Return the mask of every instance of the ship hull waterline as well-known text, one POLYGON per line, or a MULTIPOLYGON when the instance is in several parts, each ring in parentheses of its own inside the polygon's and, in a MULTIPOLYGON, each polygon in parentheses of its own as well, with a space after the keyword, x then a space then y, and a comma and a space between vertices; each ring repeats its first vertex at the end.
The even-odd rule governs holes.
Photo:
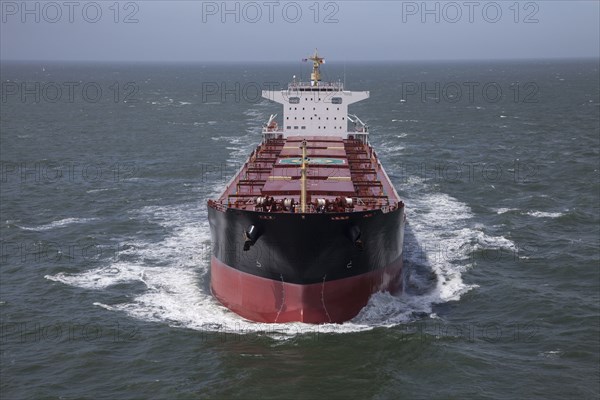
POLYGON ((208 206, 213 248, 211 263, 211 290, 216 299, 226 307, 243 317, 256 322, 277 323, 294 322, 317 323, 340 323, 353 319, 367 303, 372 294, 379 291, 397 292, 401 289, 402 249, 404 226, 404 207, 387 212, 376 210, 338 214, 275 214, 252 212, 236 209, 219 209, 208 206), (260 237, 244 251, 244 231, 253 224, 260 237))

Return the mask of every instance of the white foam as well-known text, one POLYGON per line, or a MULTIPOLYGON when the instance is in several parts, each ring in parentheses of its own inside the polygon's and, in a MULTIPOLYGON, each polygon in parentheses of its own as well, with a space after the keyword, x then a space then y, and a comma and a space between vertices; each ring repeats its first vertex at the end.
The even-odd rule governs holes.
MULTIPOLYGON (((565 214, 561 212, 550 212, 531 210, 524 213, 526 215, 539 218, 556 218, 560 217, 565 214)), ((522 216, 523 212, 519 209, 513 208, 499 208, 495 210, 497 214, 502 214, 510 212, 519 212, 522 216)))
MULTIPOLYGON (((433 193, 413 199, 412 206, 420 213, 410 216, 410 223, 421 252, 419 262, 423 262, 423 256, 437 276, 437 289, 429 295, 428 303, 432 304, 454 300, 458 300, 462 294, 476 286, 464 284, 462 280, 461 269, 456 266, 455 262, 466 260, 469 256, 462 251, 472 241, 472 237, 476 232, 469 226, 469 220, 472 216, 470 208, 465 204, 443 193, 433 193)), ((431 312, 426 307, 423 312, 431 312)))
POLYGON ((144 271, 143 267, 139 266, 120 263, 116 263, 111 265, 77 274, 71 274, 59 273, 53 276, 49 275, 45 276, 46 279, 70 285, 88 289, 103 289, 117 284, 138 281, 143 281, 144 271))
POLYGON ((401 145, 397 145, 393 146, 386 146, 385 148, 385 152, 389 153, 393 153, 400 152, 405 149, 405 147, 401 145))
POLYGON ((444 193, 422 193, 423 190, 428 190, 423 183, 417 180, 409 181, 408 184, 411 197, 406 199, 410 226, 415 236, 415 243, 407 242, 408 246, 418 245, 418 251, 412 251, 409 260, 418 263, 424 263, 430 267, 437 277, 436 289, 418 298, 421 309, 420 311, 413 302, 414 310, 429 313, 433 304, 459 300, 461 296, 477 286, 465 284, 462 279, 462 273, 471 268, 473 262, 471 255, 473 251, 484 249, 515 249, 514 243, 507 238, 487 235, 482 228, 472 221, 473 217, 471 210, 467 205, 444 193))
POLYGON ((529 211, 528 213, 527 211, 527 215, 540 218, 557 218, 564 215, 563 213, 557 212, 553 212, 533 211, 529 211))
POLYGON ((42 225, 30 227, 24 226, 19 226, 22 230, 37 231, 44 231, 67 226, 75 224, 79 224, 86 223, 92 221, 97 220, 97 218, 66 218, 56 221, 42 225))
POLYGON ((551 351, 546 351, 538 353, 539 358, 540 357, 547 358, 561 358, 563 354, 564 353, 560 350, 549 350, 551 351))
POLYGON ((519 209, 513 208, 499 208, 495 210, 497 214, 502 214, 515 211, 519 211, 519 209))
POLYGON ((95 189, 87 190, 86 193, 94 193, 106 191, 115 190, 112 188, 102 188, 98 189, 95 189))

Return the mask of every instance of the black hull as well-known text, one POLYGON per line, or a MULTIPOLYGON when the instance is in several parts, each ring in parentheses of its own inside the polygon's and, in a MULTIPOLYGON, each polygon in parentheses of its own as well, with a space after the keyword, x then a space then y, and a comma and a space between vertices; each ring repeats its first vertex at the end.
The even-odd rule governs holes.
POLYGON ((242 272, 264 278, 293 284, 308 285, 352 277, 373 272, 402 260, 404 228, 404 206, 384 214, 383 210, 343 213, 315 213, 305 214, 283 213, 266 213, 234 209, 220 210, 209 204, 208 211, 214 257, 221 262, 242 272), (249 249, 243 250, 249 239, 245 233, 250 226, 254 226, 255 239, 249 249))

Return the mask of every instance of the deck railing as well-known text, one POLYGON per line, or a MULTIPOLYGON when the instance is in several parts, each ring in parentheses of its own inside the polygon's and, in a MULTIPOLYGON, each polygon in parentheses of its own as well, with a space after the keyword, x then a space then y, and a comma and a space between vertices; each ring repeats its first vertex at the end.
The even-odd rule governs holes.
POLYGON ((297 81, 299 82, 290 82, 288 85, 288 90, 296 90, 301 88, 306 89, 306 88, 313 89, 324 88, 331 89, 335 89, 341 91, 343 90, 343 82, 319 82, 317 86, 313 86, 310 82, 303 82, 297 81))
MULTIPOLYGON (((317 213, 330 214, 334 214, 342 212, 347 213, 380 210, 384 213, 388 213, 395 210, 400 207, 404 206, 403 202, 390 204, 386 201, 385 203, 369 201, 364 201, 360 198, 353 198, 353 200, 357 206, 351 208, 347 207, 342 211, 334 211, 320 210, 313 204, 308 204, 306 207, 306 212, 303 214, 313 214, 317 213)), ((298 209, 300 203, 294 212, 288 209, 272 209, 269 211, 267 207, 256 207, 251 198, 246 200, 239 200, 234 203, 226 204, 213 200, 209 200, 208 203, 209 207, 213 207, 219 211, 224 212, 229 208, 238 209, 247 209, 247 207, 253 207, 252 211, 270 213, 293 213, 302 214, 298 209)))

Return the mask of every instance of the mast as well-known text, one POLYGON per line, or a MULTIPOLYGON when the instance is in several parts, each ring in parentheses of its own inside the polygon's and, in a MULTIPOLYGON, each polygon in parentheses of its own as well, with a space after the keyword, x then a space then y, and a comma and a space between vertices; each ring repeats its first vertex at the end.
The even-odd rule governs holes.
POLYGON ((301 212, 304 213, 306 212, 306 199, 307 195, 306 190, 306 167, 307 163, 306 156, 306 151, 307 143, 304 139, 301 146, 302 150, 301 176, 301 197, 300 201, 301 205, 301 212))
POLYGON ((318 86, 318 82, 322 81, 321 80, 320 73, 320 64, 322 64, 326 61, 323 57, 319 57, 317 49, 315 49, 315 53, 311 56, 307 58, 313 61, 313 70, 311 74, 311 86, 318 86))

